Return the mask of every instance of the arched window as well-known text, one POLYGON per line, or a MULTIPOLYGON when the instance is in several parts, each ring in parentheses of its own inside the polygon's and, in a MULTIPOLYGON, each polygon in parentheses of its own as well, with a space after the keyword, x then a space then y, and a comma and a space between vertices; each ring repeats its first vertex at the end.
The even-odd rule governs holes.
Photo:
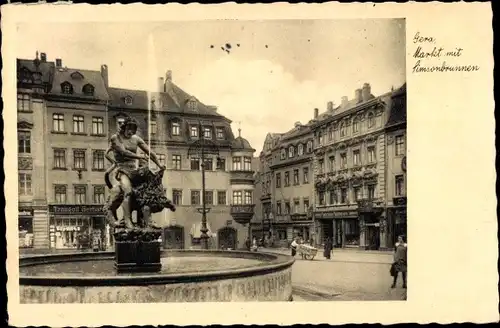
POLYGON ((375 124, 375 120, 374 115, 373 113, 369 113, 367 117, 368 124, 368 128, 372 128, 375 124))
POLYGON ((85 95, 92 96, 94 95, 94 86, 91 85, 91 84, 87 84, 83 86, 82 90, 85 95))
POLYGON ((65 82, 61 84, 61 89, 62 93, 67 94, 73 94, 73 88, 72 84, 68 82, 65 82))
POLYGON ((308 153, 312 152, 313 146, 312 141, 308 141, 307 144, 307 150, 306 148, 307 153, 308 153))
POLYGON ((295 150, 294 146, 290 146, 289 149, 289 158, 292 158, 294 155, 295 150))
POLYGON ((353 124, 352 128, 354 134, 355 133, 359 132, 359 121, 358 117, 355 117, 353 120, 353 124))
POLYGON ((302 156, 304 152, 304 148, 303 144, 299 144, 298 147, 298 156, 302 156))
POLYGON ((342 124, 341 122, 340 131, 340 135, 341 137, 345 137, 347 134, 347 125, 343 122, 342 124))

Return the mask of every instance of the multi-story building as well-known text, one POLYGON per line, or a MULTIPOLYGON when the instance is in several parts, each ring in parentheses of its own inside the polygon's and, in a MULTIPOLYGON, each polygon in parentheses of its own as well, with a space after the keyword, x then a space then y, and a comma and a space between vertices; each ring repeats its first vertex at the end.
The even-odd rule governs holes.
POLYGON ((321 244, 326 238, 330 238, 336 247, 359 247, 365 249, 383 249, 388 247, 386 199, 387 158, 386 153, 386 125, 393 109, 392 105, 393 91, 377 97, 372 95, 370 85, 365 83, 362 89, 356 89, 354 99, 343 97, 340 105, 330 110, 322 119, 316 119, 312 126, 314 133, 314 157, 315 205, 314 216, 318 226, 317 242, 321 244))

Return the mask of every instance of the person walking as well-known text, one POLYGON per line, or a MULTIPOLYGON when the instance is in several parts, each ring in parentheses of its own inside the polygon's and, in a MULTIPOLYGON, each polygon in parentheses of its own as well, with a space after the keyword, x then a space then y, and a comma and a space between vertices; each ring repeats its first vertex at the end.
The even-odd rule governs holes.
POLYGON ((333 245, 331 240, 328 236, 327 238, 324 245, 324 257, 327 259, 331 259, 331 256, 333 245))
POLYGON ((295 257, 297 250, 298 244, 296 240, 296 238, 294 238, 290 246, 291 248, 291 256, 294 257, 295 257))
POLYGON ((401 271, 403 282, 402 288, 407 288, 407 244, 404 240, 404 236, 398 236, 398 242, 395 244, 394 261, 391 267, 391 274, 393 277, 393 283, 391 288, 395 288, 396 286, 398 276, 401 271))

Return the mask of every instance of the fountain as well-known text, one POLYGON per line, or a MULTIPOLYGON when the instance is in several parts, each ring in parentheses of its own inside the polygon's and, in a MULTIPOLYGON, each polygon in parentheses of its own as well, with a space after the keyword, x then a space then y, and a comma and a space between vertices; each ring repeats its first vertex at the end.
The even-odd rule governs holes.
POLYGON ((104 210, 115 235, 115 252, 58 254, 22 256, 20 260, 20 303, 117 303, 254 301, 288 301, 292 299, 291 270, 294 260, 290 256, 253 252, 206 250, 162 250, 158 240, 162 230, 151 221, 151 214, 167 209, 175 212, 175 207, 165 196, 162 180, 165 167, 159 163, 156 156, 136 134, 137 124, 131 119, 127 119, 122 125, 119 132, 111 137, 111 146, 105 156, 112 164, 105 174, 105 180, 110 190, 110 196, 104 210), (155 174, 147 164, 136 167, 136 160, 144 162, 151 160, 160 168, 155 174), (131 214, 137 211, 137 223, 132 223, 131 214), (124 215, 119 219, 116 211, 121 206, 124 215), (137 149, 141 149, 147 156, 137 155, 137 149))

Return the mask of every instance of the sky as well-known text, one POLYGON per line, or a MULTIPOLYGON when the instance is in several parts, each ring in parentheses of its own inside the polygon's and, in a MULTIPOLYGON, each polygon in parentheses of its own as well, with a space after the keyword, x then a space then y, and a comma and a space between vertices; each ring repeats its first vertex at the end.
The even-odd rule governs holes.
POLYGON ((217 106, 219 112, 233 121, 232 127, 234 132, 241 127, 241 133, 259 153, 268 132, 283 133, 293 128, 295 122, 306 123, 313 118, 314 107, 324 111, 329 100, 339 104, 342 96, 354 97, 354 90, 369 82, 374 96, 380 95, 406 82, 405 53, 405 19, 285 20, 262 21, 220 20, 125 23, 82 23, 18 24, 18 39, 23 41, 16 44, 17 58, 32 59, 37 51, 46 53, 48 60, 62 59, 63 67, 99 70, 102 63, 108 65, 110 86, 116 87, 156 91, 159 77, 171 69, 174 83, 206 104, 217 106))

